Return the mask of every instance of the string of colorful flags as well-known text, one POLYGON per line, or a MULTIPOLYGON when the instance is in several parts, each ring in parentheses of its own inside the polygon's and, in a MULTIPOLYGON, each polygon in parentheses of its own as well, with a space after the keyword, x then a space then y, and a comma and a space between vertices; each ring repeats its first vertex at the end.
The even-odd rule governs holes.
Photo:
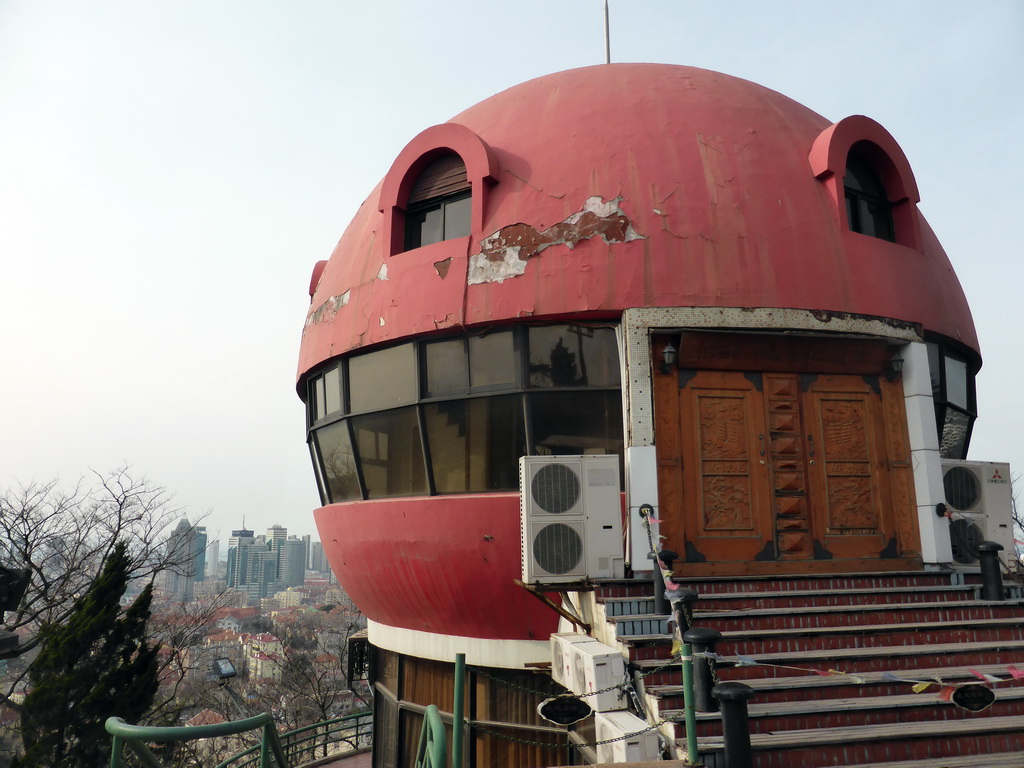
MULTIPOLYGON (((938 686, 937 700, 945 702, 950 702, 972 711, 980 711, 990 705, 995 699, 991 686, 1014 681, 1024 680, 1024 671, 1014 665, 1007 665, 1004 669, 1007 676, 1000 676, 970 668, 966 671, 976 679, 957 682, 945 680, 938 676, 930 679, 921 679, 901 676, 889 671, 882 672, 877 680, 881 681, 911 684, 913 693, 923 693, 933 686, 938 686), (976 690, 983 687, 985 692, 976 690)), ((718 663, 726 662, 738 666, 761 666, 800 672, 825 677, 841 676, 852 683, 860 685, 866 684, 870 681, 865 675, 830 669, 825 670, 769 663, 744 655, 725 656, 709 651, 692 653, 696 657, 703 657, 718 663)))

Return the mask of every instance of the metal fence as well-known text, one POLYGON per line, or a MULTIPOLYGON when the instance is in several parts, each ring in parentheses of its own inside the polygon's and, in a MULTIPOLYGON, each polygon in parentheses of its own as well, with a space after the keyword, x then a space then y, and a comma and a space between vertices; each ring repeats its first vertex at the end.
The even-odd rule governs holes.
POLYGON ((128 748, 149 768, 162 768, 147 743, 190 741, 234 735, 256 730, 263 731, 260 743, 235 755, 219 764, 216 768, 269 768, 271 761, 279 768, 291 768, 319 759, 341 755, 372 746, 372 732, 373 716, 371 712, 359 712, 307 726, 279 735, 268 712, 247 719, 203 726, 153 727, 131 725, 114 716, 106 721, 106 729, 113 737, 110 768, 125 768, 123 752, 128 748))

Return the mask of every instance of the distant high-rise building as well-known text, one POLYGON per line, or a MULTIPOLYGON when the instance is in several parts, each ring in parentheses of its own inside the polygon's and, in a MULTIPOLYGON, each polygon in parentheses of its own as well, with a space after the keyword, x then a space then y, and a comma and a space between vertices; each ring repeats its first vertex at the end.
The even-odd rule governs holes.
POLYGON ((219 556, 220 548, 220 544, 219 540, 215 539, 208 542, 206 552, 206 564, 205 579, 218 578, 219 574, 219 564, 220 560, 219 556))
POLYGON ((324 550, 322 542, 316 541, 311 544, 309 559, 309 569, 321 573, 329 573, 329 565, 324 550))
POLYGON ((163 574, 163 588, 173 599, 189 603, 194 598, 194 583, 202 579, 205 562, 206 528, 194 526, 188 522, 187 518, 182 518, 168 538, 166 545, 166 557, 171 565, 163 574))
POLYGON ((197 526, 194 528, 195 534, 195 544, 196 552, 194 562, 194 573, 193 580, 196 582, 201 582, 205 580, 207 572, 207 560, 208 540, 206 526, 197 526))
POLYGON ((295 587, 304 584, 307 556, 306 544, 303 540, 293 537, 283 541, 275 543, 275 547, 280 551, 279 562, 278 578, 286 587, 295 587))
POLYGON ((269 542, 282 541, 287 539, 287 528, 276 524, 267 529, 266 536, 266 541, 269 542))
POLYGON ((244 528, 233 531, 229 541, 227 561, 226 581, 229 588, 239 587, 247 582, 248 556, 249 551, 253 549, 256 544, 254 532, 244 528))

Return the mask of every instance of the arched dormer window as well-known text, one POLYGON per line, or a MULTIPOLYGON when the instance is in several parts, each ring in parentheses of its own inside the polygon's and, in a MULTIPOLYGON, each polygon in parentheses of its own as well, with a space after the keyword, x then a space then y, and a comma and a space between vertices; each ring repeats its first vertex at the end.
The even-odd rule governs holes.
POLYGON ((858 152, 856 144, 848 156, 844 181, 845 204, 849 228, 852 231, 890 241, 895 242, 895 231, 892 214, 892 207, 884 184, 867 158, 858 152))
POLYGON ((814 141, 808 158, 814 176, 824 185, 835 203, 840 226, 850 231, 875 237, 911 248, 917 248, 920 240, 917 204, 920 200, 915 178, 904 153, 895 140, 881 125, 867 117, 856 115, 845 118, 823 130, 814 141))
POLYGON ((411 190, 406 211, 404 249, 408 250, 470 234, 471 226, 472 197, 465 164, 457 154, 449 153, 436 158, 420 173, 411 190))
POLYGON ((425 129, 407 145, 393 163, 381 186, 378 208, 384 218, 381 242, 385 258, 415 248, 450 241, 450 251, 458 250, 458 241, 482 232, 489 187, 498 181, 499 167, 496 157, 480 137, 464 126, 451 122, 425 129))

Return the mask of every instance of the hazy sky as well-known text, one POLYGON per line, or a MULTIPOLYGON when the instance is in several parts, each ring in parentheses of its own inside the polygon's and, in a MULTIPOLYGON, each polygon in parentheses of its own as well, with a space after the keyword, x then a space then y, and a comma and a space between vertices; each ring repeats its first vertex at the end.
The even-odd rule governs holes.
MULTIPOLYGON (((334 2, 0 0, 0 488, 126 464, 172 491, 191 517, 208 511, 208 526, 225 536, 243 520, 258 532, 277 522, 297 533, 315 533, 311 511, 318 503, 304 439, 303 410, 293 385, 312 265, 328 256, 359 204, 412 136, 498 91, 538 75, 604 61, 601 0, 334 2)), ((1024 4, 1016 0, 863 0, 859 3, 611 0, 613 60, 688 64, 751 79, 796 99, 832 120, 863 113, 883 123, 901 145, 917 175, 923 211, 949 254, 973 308, 985 360, 978 382, 980 411, 970 458, 1008 461, 1024 473, 1024 409, 1021 405, 1024 255, 1012 231, 1024 214, 1020 133, 1024 120, 1024 4)))

